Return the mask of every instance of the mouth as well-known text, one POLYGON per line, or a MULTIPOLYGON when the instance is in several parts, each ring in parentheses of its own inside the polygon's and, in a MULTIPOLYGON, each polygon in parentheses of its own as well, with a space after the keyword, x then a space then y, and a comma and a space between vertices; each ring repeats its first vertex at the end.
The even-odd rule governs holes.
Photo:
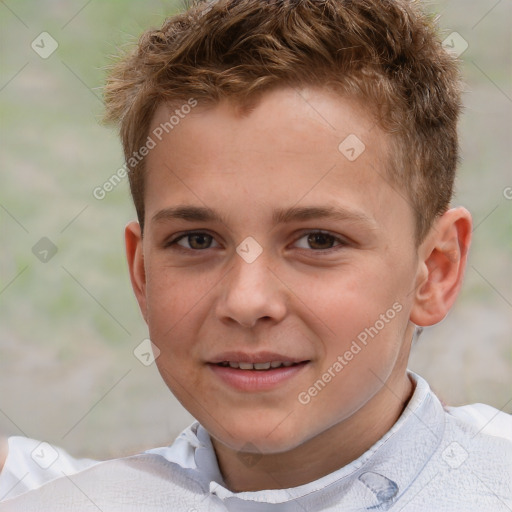
POLYGON ((250 370, 263 371, 274 370, 280 368, 286 368, 303 364, 309 362, 309 361, 294 362, 290 361, 271 361, 255 363, 249 362, 227 361, 223 361, 215 364, 218 366, 223 367, 227 367, 235 369, 244 370, 250 370))
POLYGON ((250 358, 246 355, 244 358, 238 357, 227 358, 206 364, 211 370, 215 379, 232 390, 247 392, 255 392, 270 391, 281 388, 286 384, 292 382, 302 374, 310 364, 312 360, 291 360, 285 356, 280 358, 276 357, 270 357, 266 360, 261 354, 259 356, 250 358))

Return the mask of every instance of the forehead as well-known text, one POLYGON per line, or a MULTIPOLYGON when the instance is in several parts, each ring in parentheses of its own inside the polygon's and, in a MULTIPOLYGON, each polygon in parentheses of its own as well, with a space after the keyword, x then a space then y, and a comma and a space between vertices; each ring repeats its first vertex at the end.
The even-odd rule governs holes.
POLYGON ((261 143, 265 144, 267 154, 274 154, 280 150, 308 156, 325 150, 326 144, 331 144, 331 149, 338 150, 340 137, 359 134, 360 139, 364 137, 367 149, 386 151, 386 136, 377 126, 372 110, 358 100, 335 94, 329 90, 316 87, 297 89, 283 87, 269 91, 256 101, 251 103, 248 108, 225 99, 215 104, 204 104, 192 98, 178 102, 174 102, 172 106, 160 103, 153 117, 150 131, 157 134, 159 139, 170 139, 171 134, 182 143, 188 132, 193 131, 201 138, 191 143, 202 143, 202 149, 209 149, 205 143, 218 145, 223 141, 223 150, 262 151, 261 143), (191 108, 190 104, 197 105, 191 108))
POLYGON ((146 195, 146 219, 160 209, 180 203, 186 203, 226 210, 226 215, 255 204, 260 207, 257 212, 270 218, 278 206, 328 202, 359 211, 368 217, 376 217, 392 196, 401 197, 388 183, 386 166, 388 161, 389 137, 377 125, 371 113, 359 103, 323 90, 284 88, 267 93, 250 111, 243 113, 232 103, 224 101, 212 106, 201 105, 179 112, 180 106, 160 105, 153 119, 150 134, 159 133, 161 138, 147 158, 146 195), (168 122, 174 116, 174 123, 168 122))

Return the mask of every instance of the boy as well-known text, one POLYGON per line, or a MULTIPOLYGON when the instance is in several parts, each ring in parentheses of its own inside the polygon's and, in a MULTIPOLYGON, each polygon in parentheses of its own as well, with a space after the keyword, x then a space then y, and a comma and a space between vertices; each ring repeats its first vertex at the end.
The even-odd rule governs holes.
POLYGON ((39 442, 11 437, 0 482, 1 511, 35 510, 312 511, 356 510, 451 511, 512 511, 512 417, 482 404, 455 408, 443 406, 420 376, 406 370, 414 330, 443 320, 461 288, 471 234, 471 216, 465 208, 449 208, 458 153, 457 132, 461 87, 455 60, 443 50, 431 22, 415 2, 403 0, 275 0, 222 0, 198 5, 143 35, 135 52, 124 58, 110 74, 106 89, 107 119, 119 123, 138 221, 127 225, 125 239, 132 284, 153 343, 157 366, 168 387, 198 421, 184 431, 172 445, 127 458, 101 462, 74 459, 62 452, 46 470, 34 465, 30 456, 39 442))

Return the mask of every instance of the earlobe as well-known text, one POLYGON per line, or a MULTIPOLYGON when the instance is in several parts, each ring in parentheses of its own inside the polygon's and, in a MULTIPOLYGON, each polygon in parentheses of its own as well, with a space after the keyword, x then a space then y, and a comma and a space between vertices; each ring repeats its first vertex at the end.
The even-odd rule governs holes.
POLYGON ((462 285, 463 279, 471 237, 472 222, 470 213, 464 208, 460 207, 449 210, 439 217, 417 252, 420 257, 413 303, 410 319, 413 323, 419 326, 426 326, 433 325, 441 321, 447 314, 453 305, 462 285))
POLYGON ((129 268, 131 283, 142 314, 147 323, 146 290, 146 276, 144 262, 144 258, 141 229, 138 222, 132 221, 125 228, 125 244, 127 260, 129 268))

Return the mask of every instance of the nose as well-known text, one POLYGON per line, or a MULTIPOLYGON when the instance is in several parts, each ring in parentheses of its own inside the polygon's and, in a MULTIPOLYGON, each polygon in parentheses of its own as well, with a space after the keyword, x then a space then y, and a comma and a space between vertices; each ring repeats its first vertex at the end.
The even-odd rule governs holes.
POLYGON ((254 261, 249 263, 235 253, 233 266, 223 281, 223 288, 217 303, 216 310, 217 317, 225 322, 233 321, 246 328, 252 328, 261 320, 277 322, 283 319, 286 314, 287 306, 286 288, 273 270, 269 266, 269 260, 264 256, 265 251, 254 261))

